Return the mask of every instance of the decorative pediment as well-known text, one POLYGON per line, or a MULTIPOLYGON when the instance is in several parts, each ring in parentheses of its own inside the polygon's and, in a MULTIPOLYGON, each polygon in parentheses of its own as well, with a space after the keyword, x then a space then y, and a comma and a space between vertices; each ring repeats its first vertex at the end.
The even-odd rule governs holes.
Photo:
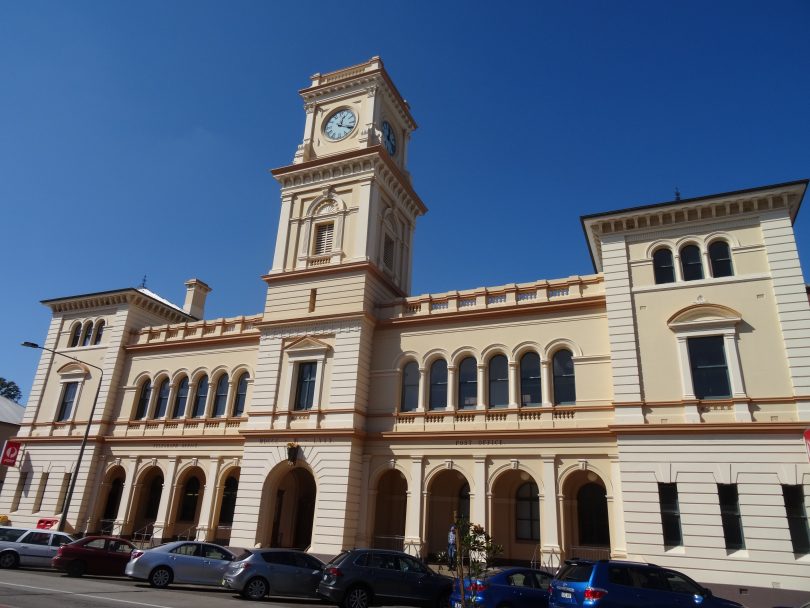
POLYGON ((85 377, 89 372, 88 368, 85 366, 75 362, 71 362, 66 364, 59 368, 57 372, 60 376, 64 377, 68 376, 73 377, 85 377))
POLYGON ((301 338, 292 343, 285 349, 288 354, 297 354, 304 355, 309 354, 313 355, 318 354, 324 354, 331 349, 330 345, 314 338, 308 336, 301 338))
POLYGON ((680 310, 670 317, 667 322, 668 326, 674 330, 678 329, 702 327, 727 327, 735 325, 742 319, 741 314, 732 308, 717 304, 705 304, 701 303, 689 306, 680 310))

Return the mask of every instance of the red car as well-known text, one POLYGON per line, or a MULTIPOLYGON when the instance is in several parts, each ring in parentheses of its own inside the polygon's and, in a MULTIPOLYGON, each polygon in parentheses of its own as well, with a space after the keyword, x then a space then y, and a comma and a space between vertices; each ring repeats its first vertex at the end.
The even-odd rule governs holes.
POLYGON ((130 558, 130 554, 135 547, 132 543, 121 538, 109 536, 88 536, 71 543, 61 546, 52 560, 52 567, 58 570, 66 572, 69 576, 79 577, 85 574, 124 576, 124 569, 130 558))

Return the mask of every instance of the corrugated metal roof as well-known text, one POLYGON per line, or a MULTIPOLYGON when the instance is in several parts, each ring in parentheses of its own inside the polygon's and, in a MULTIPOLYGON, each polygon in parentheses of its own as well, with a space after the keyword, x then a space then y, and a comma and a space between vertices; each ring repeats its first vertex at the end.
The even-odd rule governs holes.
POLYGON ((22 420, 25 407, 16 403, 10 399, 0 396, 0 422, 19 425, 22 420))

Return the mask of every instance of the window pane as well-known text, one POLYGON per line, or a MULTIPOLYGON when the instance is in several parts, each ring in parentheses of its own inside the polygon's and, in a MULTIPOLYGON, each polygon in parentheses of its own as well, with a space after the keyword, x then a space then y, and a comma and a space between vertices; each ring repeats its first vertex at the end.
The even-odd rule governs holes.
POLYGON ((402 380, 401 411, 405 412, 417 410, 418 402, 419 380, 419 371, 417 362, 411 361, 404 366, 403 371, 402 380))
POLYGON ((296 410, 306 410, 312 408, 314 401, 314 389, 317 366, 317 362, 307 362, 299 364, 297 388, 295 407, 296 410))
POLYGON ((243 415, 246 402, 246 396, 249 378, 249 373, 243 373, 240 378, 238 385, 237 392, 234 404, 233 416, 238 417, 243 415))
POLYGON ((723 336, 708 336, 710 337, 688 338, 687 342, 694 392, 697 399, 712 398, 722 398, 731 396, 730 385, 725 358, 724 341, 723 336))
POLYGON ((520 369, 521 379, 520 383, 521 405, 540 405, 542 401, 541 384, 541 366, 539 354, 532 352, 528 352, 521 358, 520 369))
POLYGON ((458 392, 458 406, 460 409, 469 408, 474 408, 477 403, 477 366, 475 358, 471 357, 467 357, 461 363, 459 367, 458 392))
POLYGON ((657 284, 671 283, 675 281, 675 276, 672 252, 668 249, 658 249, 653 255, 653 262, 655 282, 657 284))
POLYGON ((539 492, 537 486, 534 482, 529 482, 521 485, 516 494, 516 511, 515 515, 516 523, 516 536, 518 540, 539 540, 539 492))
POLYGON ((683 546, 677 489, 677 484, 671 483, 659 483, 658 486, 664 545, 667 547, 683 546))
POLYGON ((808 527, 808 520, 805 505, 805 499, 802 485, 782 485, 782 489, 788 525, 789 530, 794 553, 799 554, 805 554, 810 553, 810 530, 808 527))
POLYGON ((323 254, 331 252, 332 249, 334 226, 334 223, 321 224, 316 227, 316 237, 314 251, 315 254, 323 254))
POLYGON ((86 346, 90 344, 92 334, 93 326, 92 322, 88 322, 85 326, 84 332, 81 345, 86 346))
POLYGON ((718 484, 718 491, 723 531, 727 550, 737 550, 744 549, 745 545, 742 526, 737 486, 736 484, 718 484))
POLYGON ((142 419, 146 417, 148 407, 151 396, 151 381, 146 381, 142 387, 135 415, 135 419, 138 420, 142 419))
POLYGON ((508 363, 507 358, 503 355, 496 355, 490 359, 488 372, 489 378, 489 406, 504 406, 508 405, 509 399, 508 390, 509 386, 508 379, 508 363))
POLYGON ((193 410, 192 417, 196 418, 201 417, 205 414, 205 409, 208 392, 208 377, 204 375, 198 380, 193 410))
POLYGON ((70 419, 78 387, 78 382, 69 382, 64 385, 63 393, 57 417, 57 421, 65 421, 70 419))
POLYGON ((448 377, 447 368, 447 363, 444 359, 440 359, 433 362, 430 369, 430 386, 429 409, 445 409, 447 405, 447 381, 448 377))
POLYGON ((711 263, 712 277, 720 277, 733 276, 733 271, 731 261, 730 250, 728 244, 724 241, 716 241, 710 245, 708 250, 711 263))
POLYGON ((105 325, 105 322, 102 320, 97 323, 95 331, 95 337, 92 344, 96 345, 99 344, 101 341, 105 325))
POLYGON ((702 279, 703 274, 700 250, 696 245, 689 245, 682 248, 680 252, 681 263, 684 280, 688 281, 702 279))
POLYGON ((170 383, 167 377, 162 382, 159 389, 159 393, 154 414, 154 418, 163 418, 166 414, 170 390, 170 383))
POLYGON ((573 356, 571 352, 567 350, 561 350, 553 355, 552 363, 554 380, 554 403, 560 405, 576 404, 576 398, 574 368, 573 356))
POLYGON ((72 336, 70 342, 70 347, 76 347, 79 343, 81 338, 81 334, 82 326, 78 322, 74 328, 72 336))
POLYGON ((226 407, 228 394, 228 374, 224 374, 218 379, 215 397, 213 416, 216 417, 224 416, 226 407))
POLYGON ((172 418, 184 417, 187 404, 189 384, 189 381, 187 377, 183 377, 178 386, 177 394, 175 399, 172 418))

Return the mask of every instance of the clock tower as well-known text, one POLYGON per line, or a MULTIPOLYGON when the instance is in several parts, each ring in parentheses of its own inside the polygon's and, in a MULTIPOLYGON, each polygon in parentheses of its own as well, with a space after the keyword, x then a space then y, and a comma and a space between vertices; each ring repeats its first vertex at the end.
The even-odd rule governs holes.
POLYGON ((300 91, 306 112, 304 132, 291 164, 271 171, 282 188, 279 223, 272 267, 263 278, 268 285, 255 372, 255 390, 246 429, 242 470, 268 478, 263 494, 239 495, 232 541, 251 546, 258 539, 248 525, 236 525, 236 520, 266 508, 272 513, 291 474, 285 458, 287 444, 300 446, 295 478, 311 490, 297 503, 300 511, 315 508, 310 552, 334 554, 358 541, 357 507, 365 500, 360 494, 369 404, 370 369, 379 306, 408 295, 410 289, 412 249, 416 218, 428 211, 413 188, 406 164, 410 136, 416 126, 408 107, 377 56, 364 63, 312 78, 312 85, 300 91), (340 469, 341 475, 325 474, 340 469))

